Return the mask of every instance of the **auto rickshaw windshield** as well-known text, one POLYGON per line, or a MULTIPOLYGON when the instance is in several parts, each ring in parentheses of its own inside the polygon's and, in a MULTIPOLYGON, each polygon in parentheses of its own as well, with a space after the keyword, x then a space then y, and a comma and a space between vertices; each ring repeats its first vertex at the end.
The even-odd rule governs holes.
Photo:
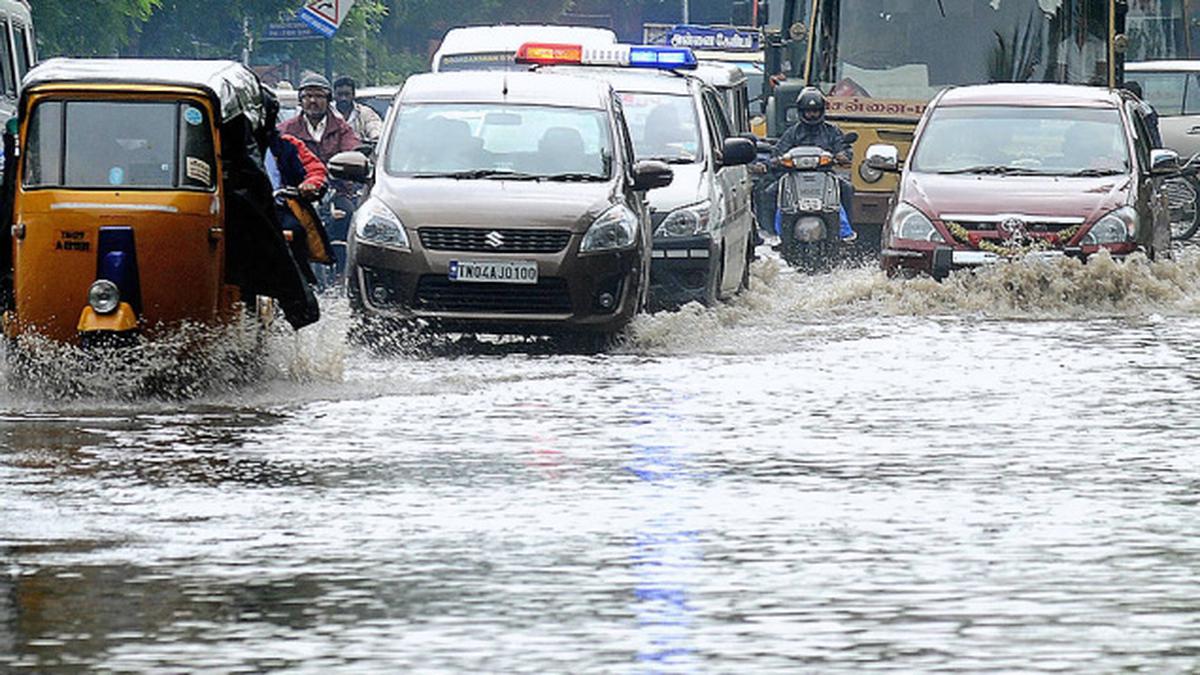
POLYGON ((33 111, 28 128, 23 183, 26 188, 92 188, 213 190, 217 180, 212 135, 207 113, 200 107, 185 101, 150 102, 90 100, 50 100, 39 103, 33 111))

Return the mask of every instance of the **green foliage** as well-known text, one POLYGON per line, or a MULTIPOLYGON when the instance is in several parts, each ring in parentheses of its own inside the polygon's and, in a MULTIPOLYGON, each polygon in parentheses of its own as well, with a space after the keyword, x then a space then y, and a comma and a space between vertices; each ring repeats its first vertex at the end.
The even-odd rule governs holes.
POLYGON ((39 52, 43 55, 101 56, 113 56, 133 42, 144 24, 161 4, 161 0, 38 0, 32 4, 32 12, 39 44, 39 52))

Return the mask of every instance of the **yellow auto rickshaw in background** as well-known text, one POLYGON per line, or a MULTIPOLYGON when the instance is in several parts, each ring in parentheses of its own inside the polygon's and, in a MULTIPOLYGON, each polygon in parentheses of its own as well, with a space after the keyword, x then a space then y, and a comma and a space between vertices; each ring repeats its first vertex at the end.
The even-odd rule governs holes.
POLYGON ((261 86, 255 74, 237 62, 116 59, 51 59, 31 71, 24 81, 6 165, 0 248, 0 301, 5 335, 12 339, 35 334, 59 342, 84 346, 153 337, 183 325, 220 326, 253 312, 256 298, 272 298, 296 329, 317 320, 320 311, 276 220, 271 184, 262 164, 260 143, 267 123, 261 86))

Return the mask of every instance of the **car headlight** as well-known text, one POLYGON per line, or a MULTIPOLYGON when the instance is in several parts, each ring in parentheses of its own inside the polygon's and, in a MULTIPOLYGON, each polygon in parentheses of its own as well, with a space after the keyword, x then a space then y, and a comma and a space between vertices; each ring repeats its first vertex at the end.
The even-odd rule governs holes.
POLYGON ((111 313, 118 308, 120 301, 120 292, 118 286, 111 281, 103 279, 94 282, 88 290, 88 303, 95 312, 102 315, 111 313))
POLYGON ((654 236, 658 238, 670 238, 695 236, 705 234, 709 231, 711 201, 705 201, 697 204, 677 209, 669 213, 654 231, 654 236))
POLYGON ((606 251, 627 248, 633 246, 637 240, 638 222, 637 216, 623 204, 617 204, 607 210, 595 220, 584 235, 580 248, 580 252, 587 252, 606 251))
POLYGON ((379 199, 371 197, 354 213, 353 222, 356 238, 362 242, 393 249, 405 251, 411 250, 410 243, 402 223, 392 210, 379 199))
POLYGON ((1091 227, 1081 241, 1082 245, 1095 245, 1123 243, 1136 237, 1138 225, 1138 215, 1132 207, 1126 206, 1117 209, 1105 215, 1091 227))
POLYGON ((900 203, 895 210, 890 221, 890 225, 893 237, 899 239, 944 243, 945 239, 932 223, 930 219, 918 209, 906 203, 900 203))

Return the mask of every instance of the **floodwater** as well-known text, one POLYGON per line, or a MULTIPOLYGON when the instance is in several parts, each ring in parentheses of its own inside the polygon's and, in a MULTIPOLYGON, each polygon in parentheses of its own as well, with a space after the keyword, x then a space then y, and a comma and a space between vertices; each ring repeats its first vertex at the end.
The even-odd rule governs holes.
POLYGON ((345 345, 343 303, 321 325, 273 340, 269 373, 251 386, 203 386, 162 398, 104 395, 132 377, 121 371, 92 390, 54 391, 70 373, 0 390, 0 672, 398 672, 407 671, 569 672, 908 671, 1194 671, 1200 667, 1200 317, 1200 255, 1169 263, 1010 265, 948 281, 888 281, 871 268, 803 278, 767 259, 756 264, 753 290, 729 305, 638 319, 628 342, 607 355, 556 355, 539 345, 426 343, 386 356, 345 345))

